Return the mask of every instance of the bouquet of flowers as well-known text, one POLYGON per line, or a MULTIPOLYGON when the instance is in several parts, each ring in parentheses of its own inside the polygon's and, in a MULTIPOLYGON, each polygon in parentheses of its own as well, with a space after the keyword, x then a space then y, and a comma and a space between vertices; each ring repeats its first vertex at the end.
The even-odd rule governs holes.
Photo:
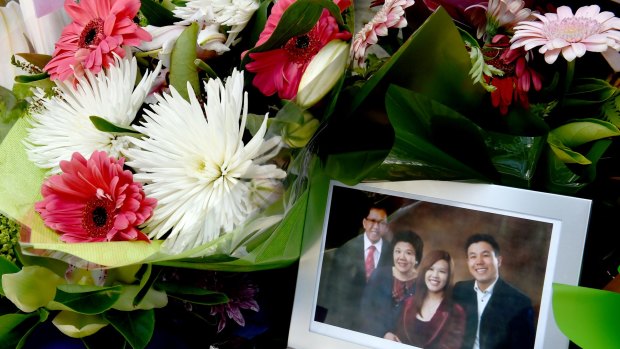
POLYGON ((518 0, 378 0, 368 3, 345 0, 66 0, 62 1, 10 0, 1 7, 3 48, 0 54, 0 207, 4 257, 0 257, 1 293, 20 310, 0 317, 0 339, 9 346, 23 346, 31 329, 49 320, 68 337, 86 338, 112 326, 132 348, 146 348, 153 335, 156 309, 166 308, 170 299, 211 306, 211 315, 221 315, 217 331, 222 331, 227 316, 242 325, 241 309, 258 310, 250 285, 242 298, 210 282, 185 282, 187 270, 246 271, 283 267, 298 259, 307 210, 312 207, 310 191, 330 177, 351 185, 361 181, 429 179, 481 181, 608 200, 616 195, 607 189, 613 181, 620 122, 620 97, 617 73, 620 69, 620 22, 611 3, 589 6, 518 0))

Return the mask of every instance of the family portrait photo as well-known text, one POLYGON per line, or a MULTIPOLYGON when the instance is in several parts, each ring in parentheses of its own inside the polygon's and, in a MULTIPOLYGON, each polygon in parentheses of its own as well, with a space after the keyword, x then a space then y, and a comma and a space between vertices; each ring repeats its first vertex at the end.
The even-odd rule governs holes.
POLYGON ((553 223, 509 212, 454 203, 441 203, 405 195, 363 190, 342 185, 333 185, 326 215, 314 315, 314 322, 384 339, 386 343, 395 342, 415 348, 511 348, 526 349, 535 347, 540 311, 552 237, 553 223))

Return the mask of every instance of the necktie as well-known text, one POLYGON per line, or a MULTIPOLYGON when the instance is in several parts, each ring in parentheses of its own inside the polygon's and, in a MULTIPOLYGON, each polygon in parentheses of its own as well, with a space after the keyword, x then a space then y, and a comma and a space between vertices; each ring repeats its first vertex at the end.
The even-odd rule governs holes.
POLYGON ((375 268, 374 255, 376 248, 373 244, 368 249, 367 255, 365 261, 366 276, 366 280, 368 280, 372 272, 375 268))

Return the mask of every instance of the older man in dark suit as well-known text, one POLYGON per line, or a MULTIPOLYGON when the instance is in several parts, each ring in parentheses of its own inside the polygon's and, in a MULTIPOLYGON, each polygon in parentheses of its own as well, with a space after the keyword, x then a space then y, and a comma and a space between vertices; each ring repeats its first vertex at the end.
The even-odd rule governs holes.
POLYGON ((348 241, 336 250, 332 262, 332 269, 328 283, 330 298, 329 307, 326 314, 325 323, 352 330, 359 331, 361 310, 360 305, 363 292, 367 281, 372 273, 378 266, 391 265, 392 261, 390 243, 383 238, 386 232, 387 219, 388 213, 385 207, 375 205, 370 207, 366 216, 362 221, 364 233, 360 234, 348 241))
POLYGON ((453 293, 454 300, 464 308, 466 313, 466 326, 462 349, 530 349, 534 347, 535 333, 531 300, 523 293, 500 278, 499 271, 502 260, 499 247, 496 241, 491 235, 483 234, 477 234, 472 236, 467 240, 466 247, 468 268, 474 280, 458 282, 455 286, 453 293))

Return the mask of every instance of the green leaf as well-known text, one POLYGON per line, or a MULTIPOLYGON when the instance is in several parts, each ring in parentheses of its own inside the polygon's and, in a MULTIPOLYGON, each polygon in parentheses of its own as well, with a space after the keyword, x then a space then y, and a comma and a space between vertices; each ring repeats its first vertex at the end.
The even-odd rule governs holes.
POLYGON ((65 282, 62 278, 47 268, 34 265, 32 266, 24 266, 19 272, 8 274, 2 274, 2 288, 7 298, 21 310, 25 312, 32 312, 41 307, 45 306, 54 299, 57 285, 65 282))
POLYGON ((250 27, 251 28, 249 38, 249 42, 252 43, 252 47, 257 42, 261 32, 263 31, 269 15, 269 8, 272 3, 272 0, 265 0, 260 2, 260 6, 255 12, 253 18, 250 23, 252 23, 250 27))
POLYGON ((567 147, 574 147, 596 140, 620 135, 620 130, 616 126, 609 122, 597 119, 585 118, 561 126, 549 132, 552 134, 567 147))
POLYGON ((39 324, 40 319, 38 314, 33 312, 28 314, 7 314, 0 316, 0 349, 12 349, 17 348, 19 343, 25 340, 30 332, 39 324))
POLYGON ((187 85, 189 83, 195 94, 199 94, 200 90, 198 72, 197 68, 194 62, 197 58, 196 49, 198 30, 198 24, 194 22, 184 30, 175 42, 171 55, 170 62, 170 84, 188 101, 189 97, 187 85))
POLYGON ((481 130, 478 126, 457 112, 421 94, 391 84, 386 95, 386 105, 389 119, 395 131, 395 139, 393 147, 383 164, 369 175, 369 179, 384 179, 397 180, 429 178, 440 179, 474 179, 487 181, 498 179, 498 175, 489 157, 481 130))
POLYGON ((136 275, 140 279, 139 286, 139 290, 136 295, 132 303, 136 307, 142 300, 150 289, 151 287, 158 278, 161 271, 152 276, 152 265, 149 263, 143 265, 136 275))
POLYGON ((502 176, 502 184, 519 187, 530 188, 542 153, 545 148, 545 142, 546 138, 542 136, 534 137, 516 136, 507 134, 492 132, 485 132, 485 142, 493 163, 495 167, 502 176))
POLYGON ((620 293, 562 284, 554 283, 552 303, 555 321, 560 329, 569 339, 582 348, 595 349, 605 349, 617 347, 620 342, 620 331, 618 331, 618 309, 620 309, 620 293))
MULTIPOLYGON (((20 271, 20 268, 14 263, 5 258, 4 256, 0 256, 0 277, 1 279, 1 275, 8 274, 16 273, 20 271)), ((5 295, 4 291, 2 287, 2 282, 0 282, 0 294, 4 296, 5 295)))
POLYGON ((123 290, 118 300, 112 305, 112 309, 124 311, 145 310, 156 308, 161 308, 166 306, 169 301, 165 292, 158 291, 149 287, 144 291, 144 295, 140 296, 139 301, 136 301, 138 297, 138 292, 146 289, 141 288, 137 285, 124 285, 123 290))
POLYGON ((333 1, 327 0, 297 0, 290 5, 283 14, 274 31, 267 41, 261 45, 250 50, 249 52, 263 52, 283 46, 290 38, 307 33, 314 27, 321 15, 323 9, 328 9, 332 15, 336 19, 339 24, 343 23, 339 8, 333 1))
POLYGON ((19 75, 15 77, 15 82, 22 83, 28 83, 46 79, 49 78, 49 74, 45 73, 34 74, 30 75, 19 75))
POLYGON ((594 78, 583 78, 576 81, 576 83, 570 91, 570 92, 566 94, 566 98, 563 105, 567 107, 589 105, 602 103, 612 97, 618 92, 618 88, 611 85, 608 81, 594 78))
POLYGON ((357 110, 366 101, 376 100, 383 101, 385 92, 390 84, 395 84, 426 95, 430 98, 461 112, 471 111, 476 109, 485 92, 483 88, 473 84, 469 76, 471 62, 463 41, 452 19, 441 6, 416 30, 398 50, 355 94, 351 103, 346 109, 351 116, 364 110, 357 110))
POLYGON ((110 310, 103 314, 104 318, 121 334, 134 349, 141 349, 146 347, 152 337, 155 326, 155 315, 153 310, 137 310, 129 312, 118 311, 110 310))
POLYGON ((14 54, 24 59, 28 62, 32 64, 40 69, 43 69, 47 63, 51 60, 52 56, 43 54, 29 53, 17 53, 19 54, 14 54))
POLYGON ((104 319, 101 315, 92 315, 82 314, 66 310, 63 310, 56 315, 52 322, 63 334, 73 338, 80 338, 92 335, 97 332, 108 324, 108 321, 104 319))
POLYGON ((223 293, 196 287, 183 285, 177 283, 159 282, 156 284, 156 288, 166 292, 168 296, 183 300, 188 302, 205 305, 214 305, 226 303, 229 301, 228 297, 223 293))
POLYGON ((97 130, 104 132, 117 133, 139 134, 140 133, 132 129, 124 128, 116 125, 110 122, 105 119, 98 116, 90 116, 89 118, 97 130))
POLYGON ((160 5, 159 2, 152 0, 141 0, 141 6, 140 10, 143 15, 148 19, 149 24, 156 26, 165 26, 170 25, 180 20, 174 16, 173 12, 160 5))
POLYGON ((94 315, 101 313, 109 309, 118 299, 123 288, 121 285, 110 286, 106 287, 81 285, 59 285, 54 300, 54 304, 47 305, 49 309, 58 310, 70 310, 77 313, 94 315))

